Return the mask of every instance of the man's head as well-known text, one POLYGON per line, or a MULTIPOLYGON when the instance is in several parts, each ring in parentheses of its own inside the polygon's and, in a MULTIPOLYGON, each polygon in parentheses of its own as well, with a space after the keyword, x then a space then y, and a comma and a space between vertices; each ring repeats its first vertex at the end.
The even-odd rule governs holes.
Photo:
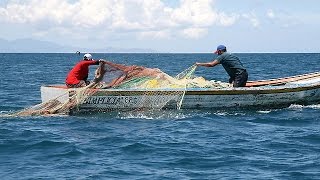
POLYGON ((227 51, 226 46, 222 45, 220 45, 216 48, 218 49, 213 53, 220 55, 223 53, 227 51))
POLYGON ((92 55, 87 53, 87 54, 84 55, 83 60, 92 60, 92 55))

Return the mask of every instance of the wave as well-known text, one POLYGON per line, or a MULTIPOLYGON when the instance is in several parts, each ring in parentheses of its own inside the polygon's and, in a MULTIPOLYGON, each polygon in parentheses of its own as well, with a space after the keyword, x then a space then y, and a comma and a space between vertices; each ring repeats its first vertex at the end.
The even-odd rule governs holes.
POLYGON ((151 111, 137 111, 123 112, 119 112, 117 116, 118 118, 123 119, 136 119, 155 120, 167 120, 165 119, 178 120, 186 119, 200 115, 197 113, 192 111, 180 110, 153 110, 155 111, 149 110, 151 111))
POLYGON ((320 104, 306 105, 293 104, 289 106, 288 109, 320 109, 320 104))
POLYGON ((256 112, 263 114, 267 114, 272 112, 272 110, 260 110, 256 112))
POLYGON ((137 142, 135 143, 129 144, 122 147, 120 148, 124 151, 134 153, 149 153, 157 149, 154 146, 148 145, 144 143, 141 143, 137 142))

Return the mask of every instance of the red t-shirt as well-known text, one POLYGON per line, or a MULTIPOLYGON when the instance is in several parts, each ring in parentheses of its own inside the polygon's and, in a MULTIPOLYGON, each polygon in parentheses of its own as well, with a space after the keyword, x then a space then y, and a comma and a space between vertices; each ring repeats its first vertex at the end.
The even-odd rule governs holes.
POLYGON ((66 83, 69 84, 77 84, 81 81, 79 80, 87 80, 89 72, 89 66, 92 65, 98 65, 99 63, 99 61, 95 60, 89 60, 91 61, 85 60, 81 60, 83 61, 78 62, 68 74, 66 78, 66 83))

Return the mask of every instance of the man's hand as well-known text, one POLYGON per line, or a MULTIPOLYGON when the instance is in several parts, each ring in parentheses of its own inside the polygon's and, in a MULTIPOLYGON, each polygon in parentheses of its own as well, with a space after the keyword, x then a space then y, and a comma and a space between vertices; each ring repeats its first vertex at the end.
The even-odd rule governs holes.
POLYGON ((97 60, 100 62, 98 63, 101 63, 108 64, 112 62, 102 59, 97 60))
POLYGON ((104 63, 106 62, 104 61, 106 60, 102 59, 97 60, 99 61, 100 64, 101 62, 104 63))
POLYGON ((198 63, 197 61, 196 65, 198 66, 211 67, 217 66, 216 65, 220 63, 216 60, 212 60, 214 61, 203 63, 198 63))

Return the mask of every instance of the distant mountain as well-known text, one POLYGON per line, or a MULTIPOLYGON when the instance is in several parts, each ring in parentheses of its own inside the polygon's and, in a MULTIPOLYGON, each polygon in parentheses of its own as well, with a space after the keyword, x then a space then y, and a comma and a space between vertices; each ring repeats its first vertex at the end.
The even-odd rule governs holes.
POLYGON ((12 41, 8 41, 3 39, 0 39, 0 53, 73 53, 77 51, 84 52, 102 52, 106 53, 119 52, 128 52, 132 53, 145 52, 156 52, 155 50, 150 49, 128 48, 130 49, 122 48, 107 47, 104 49, 90 49, 86 48, 78 47, 63 46, 52 42, 36 40, 32 39, 20 39, 12 41))
POLYGON ((48 52, 66 52, 69 50, 66 50, 67 48, 54 43, 49 42, 30 39, 20 39, 12 41, 9 41, 1 39, 0 42, 0 52, 3 53, 25 53, 48 52))

